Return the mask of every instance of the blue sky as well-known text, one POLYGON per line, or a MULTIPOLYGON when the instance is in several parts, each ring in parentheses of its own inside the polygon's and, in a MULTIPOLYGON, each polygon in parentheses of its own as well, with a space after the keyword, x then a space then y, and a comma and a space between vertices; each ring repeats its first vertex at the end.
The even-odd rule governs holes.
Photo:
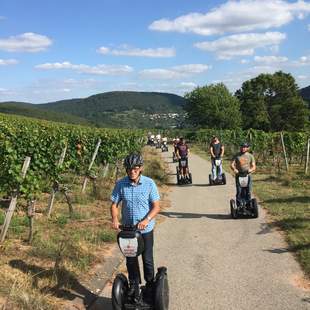
POLYGON ((196 87, 222 82, 233 92, 240 87, 244 81, 254 77, 261 73, 272 73, 278 70, 292 73, 299 87, 309 86, 310 79, 310 1, 258 0, 231 1, 163 0, 150 1, 134 0, 94 0, 88 1, 76 0, 54 1, 30 0, 1 0, 0 7, 0 101, 12 100, 39 103, 72 98, 84 97, 103 92, 119 90, 148 91, 160 91, 183 95, 196 87))

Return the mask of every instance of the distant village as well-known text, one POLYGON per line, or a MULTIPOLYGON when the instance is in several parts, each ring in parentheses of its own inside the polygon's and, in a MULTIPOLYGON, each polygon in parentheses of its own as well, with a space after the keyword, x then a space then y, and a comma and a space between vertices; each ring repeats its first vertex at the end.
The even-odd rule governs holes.
POLYGON ((182 115, 178 113, 163 113, 149 114, 143 113, 143 117, 146 117, 150 119, 151 120, 168 119, 177 119, 184 115, 182 113, 182 115))

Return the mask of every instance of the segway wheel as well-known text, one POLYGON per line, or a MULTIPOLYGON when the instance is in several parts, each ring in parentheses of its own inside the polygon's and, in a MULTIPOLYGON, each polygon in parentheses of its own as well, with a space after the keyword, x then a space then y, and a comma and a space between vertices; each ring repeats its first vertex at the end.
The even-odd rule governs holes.
POLYGON ((154 305, 154 309, 159 310, 168 310, 169 304, 169 290, 167 273, 166 268, 163 267, 162 270, 159 267, 158 272, 159 276, 157 278, 155 284, 154 305))
POLYGON ((210 186, 213 185, 213 182, 211 174, 209 174, 209 184, 210 186))
POLYGON ((258 218, 259 214, 258 206, 257 201, 254 197, 253 199, 251 199, 252 213, 254 218, 258 218))
POLYGON ((124 309, 124 305, 125 299, 128 289, 128 281, 124 274, 118 274, 115 279, 113 283, 112 292, 112 304, 113 310, 122 310, 124 309))
POLYGON ((178 171, 177 172, 177 184, 180 185, 181 181, 180 175, 178 171))
POLYGON ((193 174, 189 173, 189 183, 192 184, 192 175, 193 174))
POLYGON ((226 177, 224 172, 222 175, 222 184, 225 185, 226 185, 226 177))
POLYGON ((230 201, 230 205, 231 215, 233 219, 237 219, 238 218, 237 209, 236 203, 235 200, 231 199, 230 201))

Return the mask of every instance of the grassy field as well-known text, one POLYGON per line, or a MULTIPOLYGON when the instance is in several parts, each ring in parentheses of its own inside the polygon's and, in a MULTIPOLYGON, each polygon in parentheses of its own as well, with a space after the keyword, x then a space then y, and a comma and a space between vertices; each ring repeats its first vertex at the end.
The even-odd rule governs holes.
MULTIPOLYGON (((256 196, 259 200, 259 204, 268 211, 268 220, 271 226, 280 228, 285 234, 285 238, 288 244, 288 248, 283 251, 289 251, 293 253, 301 265, 308 279, 310 279, 310 174, 306 176, 300 169, 291 166, 289 173, 283 170, 279 173, 275 173, 275 170, 271 167, 264 167, 258 163, 257 170, 253 175, 253 190, 256 196)), ((206 151, 204 147, 195 145, 191 149, 197 154, 209 160, 210 156, 206 151)), ((229 168, 231 158, 224 158, 224 169, 228 172, 232 172, 229 168)))
MULTIPOLYGON (((60 309, 62 303, 73 298, 75 294, 87 289, 80 284, 85 280, 89 278, 94 266, 98 263, 103 263, 105 256, 109 254, 109 249, 116 239, 116 232, 110 228, 110 196, 115 180, 115 167, 111 167, 110 173, 104 178, 98 176, 95 186, 90 181, 85 194, 80 194, 83 181, 82 177, 67 176, 66 184, 70 184, 70 196, 73 207, 74 213, 70 215, 68 206, 63 196, 57 196, 50 219, 46 215, 49 193, 44 194, 37 200, 34 221, 34 234, 32 242, 28 242, 29 227, 25 202, 20 199, 6 239, 0 246, 0 309, 22 310, 60 309)), ((162 185, 168 180, 165 171, 165 166, 155 150, 147 148, 144 152, 145 164, 144 174, 153 178, 159 184, 164 207, 165 202, 166 188, 162 185)), ((8 201, 2 200, 0 207, 0 226, 3 222, 8 201)), ((119 178, 125 170, 121 168, 119 178)))

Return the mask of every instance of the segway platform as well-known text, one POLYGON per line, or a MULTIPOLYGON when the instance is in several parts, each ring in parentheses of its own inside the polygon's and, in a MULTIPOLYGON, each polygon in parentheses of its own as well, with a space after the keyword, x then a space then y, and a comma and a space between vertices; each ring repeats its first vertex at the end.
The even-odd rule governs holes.
MULTIPOLYGON (((139 294, 134 297, 128 296, 129 285, 127 277, 121 273, 116 276, 113 284, 112 293, 112 306, 114 310, 124 310, 128 309, 141 310, 168 310, 169 304, 169 290, 167 272, 167 267, 159 267, 152 285, 152 295, 153 296, 144 301, 144 286, 139 287, 139 294)), ((141 232, 137 230, 137 225, 120 225, 121 230, 118 235, 117 238, 120 249, 125 257, 137 257, 143 252, 144 248, 143 238, 141 232)))

